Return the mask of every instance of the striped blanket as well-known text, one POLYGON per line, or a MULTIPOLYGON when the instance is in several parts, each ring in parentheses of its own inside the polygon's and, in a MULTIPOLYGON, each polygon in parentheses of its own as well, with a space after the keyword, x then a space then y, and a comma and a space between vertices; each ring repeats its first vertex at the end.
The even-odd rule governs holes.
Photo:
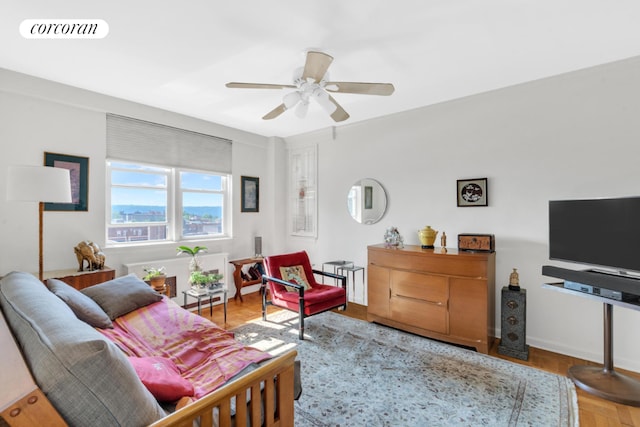
POLYGON ((235 340, 232 332, 226 331, 207 319, 187 311, 169 299, 165 297, 160 301, 149 305, 117 318, 113 321, 114 329, 97 329, 106 337, 117 344, 128 356, 145 357, 166 357, 175 362, 183 377, 187 379, 194 385, 195 391, 194 397, 199 398, 218 388, 243 369, 252 363, 257 363, 271 357, 268 353, 243 345, 235 340))

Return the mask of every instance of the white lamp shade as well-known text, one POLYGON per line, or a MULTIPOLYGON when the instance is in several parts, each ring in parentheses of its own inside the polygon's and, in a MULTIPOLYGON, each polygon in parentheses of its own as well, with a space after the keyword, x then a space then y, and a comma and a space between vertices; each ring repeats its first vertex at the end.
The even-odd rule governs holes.
POLYGON ((68 203, 72 203, 71 190, 70 173, 67 169, 43 166, 8 166, 7 189, 7 200, 18 201, 68 203))

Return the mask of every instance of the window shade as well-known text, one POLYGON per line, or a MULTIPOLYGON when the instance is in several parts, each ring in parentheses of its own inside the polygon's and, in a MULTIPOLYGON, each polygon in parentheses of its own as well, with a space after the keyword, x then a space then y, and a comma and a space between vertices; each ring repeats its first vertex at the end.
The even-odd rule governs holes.
POLYGON ((230 140, 150 122, 111 114, 107 114, 107 158, 162 165, 225 173, 232 173, 232 144, 230 140))

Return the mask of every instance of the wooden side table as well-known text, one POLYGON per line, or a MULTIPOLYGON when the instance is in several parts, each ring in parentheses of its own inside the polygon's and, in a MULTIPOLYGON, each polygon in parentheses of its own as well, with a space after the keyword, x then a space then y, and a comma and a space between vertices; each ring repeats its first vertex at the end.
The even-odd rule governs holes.
POLYGON ((234 265, 235 269, 233 275, 236 292, 234 296, 234 301, 239 297, 241 302, 243 302, 241 291, 242 287, 263 283, 261 278, 247 281, 243 280, 242 275, 242 269, 244 265, 253 264, 257 263, 262 264, 264 258, 260 257, 252 257, 248 258, 228 261, 230 264, 234 265))
POLYGON ((43 274, 43 281, 52 278, 62 281, 79 290, 101 283, 111 280, 115 278, 115 270, 105 266, 102 270, 98 270, 78 272, 77 270, 73 269, 49 271, 45 271, 43 274))

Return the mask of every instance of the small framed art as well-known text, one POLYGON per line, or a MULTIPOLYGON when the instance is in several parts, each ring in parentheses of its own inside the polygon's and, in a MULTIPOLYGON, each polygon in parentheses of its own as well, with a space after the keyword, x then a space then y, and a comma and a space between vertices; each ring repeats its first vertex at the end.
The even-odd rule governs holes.
POLYGON ((475 179, 471 179, 457 180, 457 207, 480 206, 488 206, 488 193, 487 178, 477 178, 475 179))
POLYGON ((44 152, 44 165, 68 169, 70 172, 72 203, 45 203, 44 210, 49 211, 88 211, 88 185, 89 163, 89 158, 55 153, 44 152))
POLYGON ((259 177, 253 177, 241 176, 241 212, 259 212, 259 177))

